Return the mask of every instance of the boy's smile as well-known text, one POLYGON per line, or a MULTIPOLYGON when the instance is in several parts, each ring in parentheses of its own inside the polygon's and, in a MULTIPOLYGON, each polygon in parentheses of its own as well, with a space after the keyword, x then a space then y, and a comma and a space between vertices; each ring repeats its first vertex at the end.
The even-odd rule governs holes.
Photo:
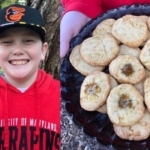
POLYGON ((40 36, 34 31, 28 28, 24 27, 14 27, 16 28, 11 28, 6 30, 1 33, 0 34, 0 65, 4 72, 7 81, 16 86, 16 83, 12 83, 13 80, 13 82, 17 82, 17 86, 27 86, 27 84, 23 84, 21 85, 21 83, 25 83, 26 81, 30 81, 30 84, 36 78, 37 74, 37 72, 40 61, 44 59, 48 45, 47 43, 42 43, 40 36))
POLYGON ((30 61, 28 60, 13 60, 9 61, 10 64, 15 65, 23 65, 28 63, 30 61))

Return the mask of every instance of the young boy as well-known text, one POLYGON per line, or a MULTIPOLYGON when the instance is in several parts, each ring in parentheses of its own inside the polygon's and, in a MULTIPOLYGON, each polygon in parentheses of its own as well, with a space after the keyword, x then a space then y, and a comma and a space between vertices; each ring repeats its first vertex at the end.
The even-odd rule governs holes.
POLYGON ((43 26, 43 21, 41 16, 38 10, 22 5, 14 4, 0 10, 0 65, 4 73, 4 77, 0 77, 0 149, 4 150, 8 149, 12 150, 58 150, 60 146, 60 88, 59 81, 53 79, 51 75, 38 68, 40 61, 44 59, 46 52, 48 48, 48 44, 45 41, 45 30, 43 26))

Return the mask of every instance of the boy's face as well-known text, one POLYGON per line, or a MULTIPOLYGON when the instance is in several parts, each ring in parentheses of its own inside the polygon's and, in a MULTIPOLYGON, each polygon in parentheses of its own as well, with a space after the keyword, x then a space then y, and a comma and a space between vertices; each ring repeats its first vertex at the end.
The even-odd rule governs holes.
POLYGON ((24 27, 17 27, 15 28, 11 28, 6 30, 1 33, 0 34, 0 65, 4 72, 5 72, 6 78, 7 79, 8 77, 8 80, 27 79, 33 76, 36 76, 40 60, 44 60, 46 52, 48 48, 48 44, 46 43, 42 43, 39 35, 34 31, 28 28, 24 27))

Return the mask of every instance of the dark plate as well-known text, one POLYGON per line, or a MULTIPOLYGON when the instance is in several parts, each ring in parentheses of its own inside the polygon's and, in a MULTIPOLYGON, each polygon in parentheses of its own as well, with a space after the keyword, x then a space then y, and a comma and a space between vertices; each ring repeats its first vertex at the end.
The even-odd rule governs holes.
MULTIPOLYGON (((90 21, 87 25, 83 27, 80 33, 71 41, 70 46, 69 52, 68 52, 61 65, 60 77, 61 85, 61 96, 62 100, 66 102, 66 110, 73 115, 73 121, 78 125, 83 127, 84 132, 88 134, 93 137, 96 137, 99 142, 107 147, 112 147, 117 150, 150 150, 150 136, 148 139, 141 141, 133 141, 123 140, 118 137, 114 132, 112 125, 107 115, 96 112, 89 112, 82 109, 79 102, 80 88, 81 84, 86 76, 81 75, 78 71, 76 71, 69 61, 69 57, 70 53, 75 46, 81 43, 85 39, 92 36, 92 32, 98 24, 102 21, 106 19, 111 18, 117 19, 127 14, 140 15, 150 15, 150 5, 132 5, 130 6, 126 6, 120 7, 116 9, 111 10, 99 16, 95 19, 90 21)), ((106 68, 105 72, 109 71, 106 68)))

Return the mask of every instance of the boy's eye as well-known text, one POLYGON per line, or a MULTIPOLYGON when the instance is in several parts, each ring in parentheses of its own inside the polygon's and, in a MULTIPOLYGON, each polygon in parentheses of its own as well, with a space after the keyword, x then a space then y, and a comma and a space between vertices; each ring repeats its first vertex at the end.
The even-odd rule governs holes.
POLYGON ((25 43, 29 43, 34 41, 31 39, 27 39, 29 40, 24 40, 25 43))
POLYGON ((1 41, 1 44, 8 45, 12 43, 12 41, 1 41))

